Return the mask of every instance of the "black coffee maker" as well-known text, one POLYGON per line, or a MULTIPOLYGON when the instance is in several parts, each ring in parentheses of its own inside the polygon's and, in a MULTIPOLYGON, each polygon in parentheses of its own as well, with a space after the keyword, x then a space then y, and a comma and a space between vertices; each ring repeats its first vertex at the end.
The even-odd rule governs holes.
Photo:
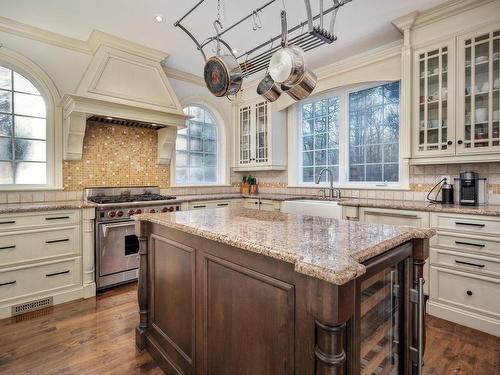
POLYGON ((479 205, 479 174, 475 172, 467 172, 460 172, 459 182, 459 204, 464 205, 479 205))

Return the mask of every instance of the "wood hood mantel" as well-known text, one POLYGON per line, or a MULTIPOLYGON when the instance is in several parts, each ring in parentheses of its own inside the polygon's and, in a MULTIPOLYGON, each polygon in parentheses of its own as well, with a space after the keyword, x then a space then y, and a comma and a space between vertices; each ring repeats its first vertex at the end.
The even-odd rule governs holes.
POLYGON ((186 116, 160 64, 162 60, 169 56, 159 53, 140 56, 123 44, 113 45, 102 43, 96 50, 74 94, 65 94, 60 103, 63 110, 64 146, 64 160, 81 160, 83 150, 83 141, 87 124, 87 119, 93 116, 102 116, 136 121, 162 127, 158 132, 158 164, 169 164, 175 145, 177 129, 185 127, 186 116))

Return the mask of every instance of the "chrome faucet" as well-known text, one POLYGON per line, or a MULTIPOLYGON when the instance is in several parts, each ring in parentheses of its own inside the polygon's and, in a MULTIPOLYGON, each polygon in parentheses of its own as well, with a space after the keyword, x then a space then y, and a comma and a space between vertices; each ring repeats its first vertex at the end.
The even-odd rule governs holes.
POLYGON ((341 196, 340 189, 335 189, 333 188, 334 176, 333 171, 329 168, 323 168, 320 172, 316 180, 316 184, 319 184, 323 173, 328 172, 329 174, 329 179, 330 185, 329 192, 328 196, 331 198, 340 199, 341 196))

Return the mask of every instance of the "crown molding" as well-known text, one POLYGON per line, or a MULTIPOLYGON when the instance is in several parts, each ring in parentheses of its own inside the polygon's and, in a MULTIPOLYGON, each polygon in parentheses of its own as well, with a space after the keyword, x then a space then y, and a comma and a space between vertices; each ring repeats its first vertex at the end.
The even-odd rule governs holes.
POLYGON ((480 6, 493 2, 498 0, 448 0, 448 1, 421 12, 419 14, 415 20, 412 28, 418 28, 437 22, 455 15, 480 6))
POLYGON ((93 55, 101 45, 106 45, 112 47, 159 62, 167 59, 169 55, 165 52, 158 50, 97 30, 93 30, 86 41, 70 37, 57 33, 19 22, 11 19, 0 16, 0 31, 6 32, 12 34, 44 43, 71 50, 76 52, 93 55))
POLYGON ((204 87, 205 87, 205 83, 203 78, 200 76, 190 73, 177 69, 169 67, 163 66, 162 64, 162 67, 167 77, 198 85, 204 87))
POLYGON ((415 11, 395 19, 391 22, 400 32, 404 33, 404 31, 410 29, 413 25, 419 14, 419 12, 415 11))

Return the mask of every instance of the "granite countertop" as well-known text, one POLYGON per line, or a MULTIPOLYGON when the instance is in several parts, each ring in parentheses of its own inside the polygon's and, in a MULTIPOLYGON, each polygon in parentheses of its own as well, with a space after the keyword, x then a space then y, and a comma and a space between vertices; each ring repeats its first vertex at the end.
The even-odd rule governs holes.
POLYGON ((339 201, 339 205, 347 206, 380 208, 397 209, 413 210, 431 212, 456 213, 459 214, 486 215, 493 216, 500 216, 500 205, 467 206, 459 205, 454 205, 434 203, 423 201, 407 201, 391 200, 369 199, 344 198, 339 201))
POLYGON ((74 201, 64 201, 42 202, 18 203, 12 203, 0 204, 0 214, 17 213, 23 212, 40 211, 63 210, 68 209, 92 208, 97 206, 93 203, 79 200, 74 201))
POLYGON ((415 238, 428 238, 434 235, 435 231, 431 229, 402 227, 376 224, 363 224, 358 222, 337 220, 333 219, 254 210, 231 207, 179 212, 135 215, 133 219, 151 222, 249 251, 294 264, 295 270, 300 273, 339 285, 343 284, 357 277, 365 272, 365 267, 362 262, 415 238))

